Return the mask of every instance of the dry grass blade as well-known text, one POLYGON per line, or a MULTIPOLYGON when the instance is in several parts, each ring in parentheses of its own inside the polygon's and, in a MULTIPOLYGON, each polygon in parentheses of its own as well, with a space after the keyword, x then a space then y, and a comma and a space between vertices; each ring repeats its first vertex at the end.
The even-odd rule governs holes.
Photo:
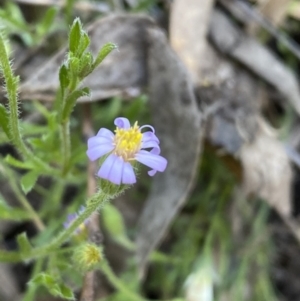
POLYGON ((236 18, 242 23, 246 25, 252 24, 254 22, 265 30, 282 44, 288 49, 300 60, 300 48, 298 44, 288 36, 284 33, 283 33, 254 8, 246 3, 248 2, 237 0, 219 0, 220 3, 236 18))

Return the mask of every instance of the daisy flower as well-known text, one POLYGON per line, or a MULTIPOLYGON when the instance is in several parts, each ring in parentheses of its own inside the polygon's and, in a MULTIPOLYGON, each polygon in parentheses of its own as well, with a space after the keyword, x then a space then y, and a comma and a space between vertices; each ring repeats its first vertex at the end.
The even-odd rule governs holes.
POLYGON ((124 184, 133 184, 137 181, 132 164, 137 161, 151 168, 151 169, 148 173, 151 177, 158 171, 163 172, 167 165, 167 160, 158 154, 160 154, 159 140, 155 134, 154 128, 150 125, 138 126, 137 122, 132 126, 127 118, 120 117, 115 119, 116 130, 113 132, 105 128, 100 129, 96 136, 93 137, 88 140, 88 146, 87 155, 91 161, 95 161, 103 156, 107 155, 107 157, 101 166, 97 174, 101 178, 105 179, 117 185, 124 184), (150 131, 141 132, 144 128, 149 128, 150 131))

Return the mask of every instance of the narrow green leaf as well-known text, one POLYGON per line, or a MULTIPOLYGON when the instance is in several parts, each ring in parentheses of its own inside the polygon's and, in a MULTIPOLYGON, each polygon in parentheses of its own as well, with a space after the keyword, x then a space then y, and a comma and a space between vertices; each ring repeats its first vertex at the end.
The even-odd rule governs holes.
POLYGON ((24 27, 27 27, 27 24, 24 18, 20 8, 17 4, 10 1, 7 1, 5 4, 5 8, 7 15, 9 15, 11 19, 12 19, 19 24, 22 24, 24 30, 24 27))
POLYGON ((35 109, 39 112, 46 118, 48 119, 50 114, 51 114, 49 110, 42 104, 38 101, 33 101, 32 104, 33 102, 34 109, 35 109))
POLYGON ((90 43, 90 39, 86 32, 85 33, 82 29, 82 34, 79 47, 77 51, 77 56, 80 57, 82 56, 85 50, 86 50, 90 43))
POLYGON ((62 283, 58 283, 56 279, 51 275, 46 273, 40 273, 34 277, 29 283, 29 285, 42 286, 46 287, 51 294, 57 297, 58 297, 69 300, 75 300, 75 297, 71 289, 67 286, 62 283))
POLYGON ((59 73, 59 75, 60 85, 63 92, 68 86, 70 82, 68 71, 68 70, 65 64, 63 64, 60 68, 59 73))
POLYGON ((7 155, 5 158, 5 162, 14 167, 20 168, 23 169, 29 169, 29 170, 34 168, 34 165, 30 162, 22 162, 16 159, 10 155, 7 155))
POLYGON ((80 59, 76 57, 71 57, 69 60, 69 72, 72 74, 69 76, 77 76, 79 72, 80 64, 80 59))
POLYGON ((50 116, 49 114, 48 123, 49 131, 51 132, 55 132, 58 126, 57 121, 57 112, 53 111, 55 112, 51 112, 50 116))
POLYGON ((71 113, 75 105, 77 100, 81 97, 90 95, 90 91, 88 87, 85 87, 81 89, 73 92, 67 97, 65 106, 63 110, 62 117, 62 121, 67 120, 71 113))
POLYGON ((35 150, 39 149, 40 150, 46 151, 48 149, 49 151, 49 146, 45 144, 45 143, 42 138, 42 137, 40 138, 31 138, 27 140, 28 142, 33 148, 35 150))
POLYGON ((84 78, 93 71, 93 57, 91 53, 90 52, 86 52, 81 58, 80 60, 79 73, 79 78, 82 79, 84 78))
POLYGON ((38 274, 32 279, 28 282, 28 285, 33 285, 38 286, 43 284, 44 273, 40 273, 38 274))
POLYGON ((34 278, 30 280, 29 285, 34 285, 38 286, 42 285, 48 288, 51 287, 53 287, 56 283, 56 281, 54 277, 49 274, 42 272, 38 274, 37 274, 34 278))
POLYGON ((52 275, 48 274, 45 273, 43 279, 43 283, 46 287, 50 288, 56 286, 57 284, 57 280, 52 275))
POLYGON ((80 43, 82 35, 82 29, 81 22, 79 18, 76 18, 73 23, 71 27, 69 38, 69 50, 74 54, 76 54, 80 46, 80 43))
POLYGON ((47 34, 54 22, 54 20, 58 12, 58 8, 57 8, 53 6, 47 10, 42 20, 38 25, 39 34, 42 35, 43 35, 47 34))
POLYGON ((93 69, 95 69, 106 57, 111 51, 117 48, 118 47, 114 44, 112 43, 108 43, 104 45, 100 50, 93 65, 93 69))
POLYGON ((0 219, 3 220, 7 220, 20 221, 27 220, 31 219, 31 217, 28 213, 28 212, 18 208, 13 208, 7 205, 1 195, 0 197, 0 219))
POLYGON ((29 254, 32 248, 32 247, 27 237, 27 234, 24 232, 17 236, 17 242, 20 250, 23 256, 24 255, 29 254))
POLYGON ((0 125, 8 138, 10 139, 9 120, 9 115, 5 107, 1 104, 0 105, 0 125))
POLYGON ((22 132, 24 136, 40 135, 45 133, 48 131, 47 127, 46 127, 43 125, 34 124, 26 121, 22 122, 20 122, 20 127, 22 128, 22 132))
POLYGON ((21 186, 24 193, 26 194, 31 191, 35 184, 38 178, 38 174, 34 171, 30 171, 21 178, 21 186))
POLYGON ((75 300, 75 297, 72 290, 67 286, 63 284, 60 284, 60 297, 61 297, 68 300, 75 300))
POLYGON ((119 239, 117 238, 126 236, 126 231, 124 221, 122 216, 120 212, 116 207, 111 204, 107 204, 102 210, 102 217, 104 225, 107 230, 114 239, 119 239))

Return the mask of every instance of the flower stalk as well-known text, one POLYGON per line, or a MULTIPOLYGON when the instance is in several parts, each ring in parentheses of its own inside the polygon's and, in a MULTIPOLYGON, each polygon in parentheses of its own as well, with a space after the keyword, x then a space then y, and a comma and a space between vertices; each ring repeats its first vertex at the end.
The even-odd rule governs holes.
MULTIPOLYGON (((55 238, 48 244, 44 246, 33 248, 30 252, 26 254, 22 254, 19 252, 11 252, 0 250, 0 261, 7 262, 11 262, 26 261, 31 260, 45 256, 57 251, 63 243, 67 241, 81 224, 92 215, 92 213, 100 209, 105 203, 116 195, 109 195, 100 190, 88 200, 85 210, 72 222, 69 227, 64 230, 55 238)), ((117 191, 116 194, 120 194, 120 191, 117 191)))

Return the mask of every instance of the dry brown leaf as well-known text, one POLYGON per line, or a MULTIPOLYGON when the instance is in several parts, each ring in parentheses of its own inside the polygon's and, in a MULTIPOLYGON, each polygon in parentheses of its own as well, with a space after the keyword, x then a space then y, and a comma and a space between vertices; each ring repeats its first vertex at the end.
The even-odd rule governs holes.
MULTIPOLYGON (((269 21, 253 6, 246 1, 234 0, 218 0, 219 3, 239 21, 239 23, 243 24, 243 27, 248 27, 255 22, 255 24, 266 31, 269 35, 276 39, 276 41, 282 45, 297 58, 300 59, 300 47, 296 41, 291 37, 283 32, 269 21)), ((223 30, 226 32, 226 29, 223 30)))
POLYGON ((289 216, 291 212, 291 205, 290 201, 291 197, 291 188, 292 172, 288 157, 285 152, 283 145, 277 140, 273 130, 261 118, 259 121, 259 129, 253 142, 243 144, 239 154, 244 170, 244 177, 243 188, 246 195, 254 194, 264 199, 283 216, 289 216))
MULTIPOLYGON (((89 34, 91 38, 91 49, 94 54, 106 43, 111 42, 117 44, 119 50, 111 53, 103 62, 100 68, 96 69, 83 83, 91 88, 92 94, 90 98, 84 98, 80 99, 81 102, 88 101, 93 101, 118 95, 124 95, 134 96, 138 95, 147 82, 146 57, 147 42, 145 32, 146 28, 150 26, 154 26, 154 22, 149 17, 136 15, 126 16, 113 16, 113 15, 97 21, 89 27, 89 34)), ((58 70, 63 61, 67 49, 64 48, 48 61, 27 80, 21 87, 21 98, 28 99, 53 100, 55 92, 58 87, 58 70)))
POLYGON ((204 59, 206 51, 206 43, 207 45, 206 37, 211 15, 212 7, 213 9, 214 0, 177 0, 173 2, 170 17, 170 42, 173 48, 185 64, 190 73, 195 84, 198 84, 204 59))
POLYGON ((278 26, 282 23, 285 18, 288 11, 288 7, 290 3, 290 0, 264 0, 266 1, 261 1, 258 6, 259 11, 260 10, 261 14, 265 16, 267 19, 275 25, 278 26))

